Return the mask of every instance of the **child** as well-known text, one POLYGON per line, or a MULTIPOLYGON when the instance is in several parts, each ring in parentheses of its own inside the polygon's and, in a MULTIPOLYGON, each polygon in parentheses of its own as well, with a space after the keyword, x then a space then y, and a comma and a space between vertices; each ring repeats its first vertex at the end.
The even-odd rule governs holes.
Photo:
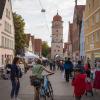
POLYGON ((86 93, 85 93, 87 96, 87 93, 91 93, 92 97, 93 96, 92 85, 91 78, 90 77, 90 73, 87 72, 87 74, 86 72, 87 76, 85 82, 86 80, 86 93))
POLYGON ((82 97, 85 92, 86 84, 85 82, 86 74, 81 74, 81 69, 80 68, 76 68, 75 71, 75 75, 72 81, 72 85, 74 86, 74 90, 75 100, 81 100, 82 97))

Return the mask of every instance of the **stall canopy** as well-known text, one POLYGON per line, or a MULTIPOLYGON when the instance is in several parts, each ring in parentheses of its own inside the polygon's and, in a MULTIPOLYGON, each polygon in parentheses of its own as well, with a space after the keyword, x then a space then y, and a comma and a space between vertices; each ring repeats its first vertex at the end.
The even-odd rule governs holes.
POLYGON ((39 58, 39 56, 31 52, 27 51, 25 54, 25 57, 28 58, 39 58))
POLYGON ((42 56, 42 60, 48 60, 48 59, 42 56))

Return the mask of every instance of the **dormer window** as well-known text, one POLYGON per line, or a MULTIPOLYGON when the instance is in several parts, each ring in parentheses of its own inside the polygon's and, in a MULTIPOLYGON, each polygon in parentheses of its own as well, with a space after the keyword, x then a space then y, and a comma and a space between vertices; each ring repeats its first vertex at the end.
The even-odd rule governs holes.
POLYGON ((6 17, 10 19, 10 12, 6 7, 6 17))

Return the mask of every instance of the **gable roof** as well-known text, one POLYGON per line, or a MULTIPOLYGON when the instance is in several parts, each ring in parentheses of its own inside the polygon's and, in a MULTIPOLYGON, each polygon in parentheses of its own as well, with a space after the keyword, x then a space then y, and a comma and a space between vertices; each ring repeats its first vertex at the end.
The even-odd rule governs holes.
POLYGON ((2 17, 3 13, 6 2, 6 0, 0 0, 0 20, 2 17))

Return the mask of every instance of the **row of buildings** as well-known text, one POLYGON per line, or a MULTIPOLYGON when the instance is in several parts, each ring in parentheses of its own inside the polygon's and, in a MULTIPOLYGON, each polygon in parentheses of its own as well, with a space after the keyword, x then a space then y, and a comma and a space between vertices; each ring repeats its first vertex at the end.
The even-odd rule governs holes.
MULTIPOLYGON (((13 20, 12 7, 11 0, 0 0, 0 67, 4 66, 7 63, 12 63, 13 57, 14 59, 15 47, 15 35, 14 24, 13 20)), ((27 46, 26 51, 28 51, 35 54, 39 56, 41 56, 42 50, 42 40, 40 39, 35 39, 34 36, 29 35, 31 34, 26 34, 26 35, 28 39, 28 48, 27 46)))
POLYGON ((68 44, 67 52, 69 57, 70 57, 76 60, 80 59, 87 60, 85 59, 90 59, 94 61, 96 59, 100 59, 100 0, 86 0, 86 5, 77 5, 77 0, 76 0, 75 9, 74 7, 73 23, 69 22, 69 26, 68 41, 67 46, 68 44))

